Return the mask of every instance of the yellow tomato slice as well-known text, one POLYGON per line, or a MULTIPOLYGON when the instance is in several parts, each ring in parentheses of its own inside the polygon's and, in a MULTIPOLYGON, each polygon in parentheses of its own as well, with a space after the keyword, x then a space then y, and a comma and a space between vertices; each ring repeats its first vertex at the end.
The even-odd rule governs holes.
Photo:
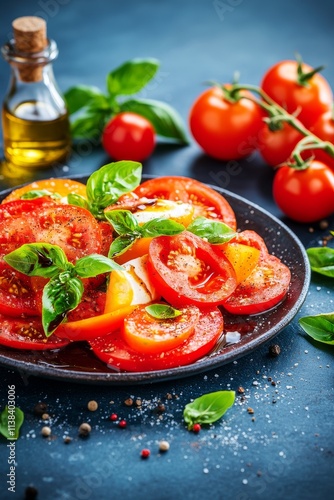
POLYGON ((236 275, 237 282, 238 284, 248 277, 253 270, 259 262, 260 255, 260 251, 256 248, 246 245, 233 242, 221 245, 221 250, 233 267, 236 275))
POLYGON ((119 256, 113 259, 119 264, 123 264, 131 260, 142 256, 148 254, 149 245, 153 238, 149 237, 144 237, 146 238, 141 238, 137 239, 131 247, 125 252, 119 256))
POLYGON ((30 191, 41 190, 46 190, 52 193, 56 193, 62 197, 66 197, 69 193, 77 194, 87 199, 86 192, 86 185, 80 182, 69 179, 51 178, 53 179, 48 179, 35 181, 20 188, 13 190, 1 203, 5 203, 10 201, 19 199, 26 193, 30 191))
POLYGON ((156 354, 173 349, 182 344, 194 331, 194 329, 200 318, 200 310, 195 306, 189 306, 180 309, 182 315, 169 319, 158 319, 152 316, 145 310, 145 306, 140 306, 124 319, 123 332, 124 339, 128 345, 138 352, 148 354, 156 354))

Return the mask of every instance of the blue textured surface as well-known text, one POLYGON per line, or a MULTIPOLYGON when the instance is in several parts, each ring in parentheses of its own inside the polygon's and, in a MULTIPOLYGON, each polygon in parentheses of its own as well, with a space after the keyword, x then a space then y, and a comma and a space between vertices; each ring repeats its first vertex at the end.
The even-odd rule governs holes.
MULTIPOLYGON (((163 500, 212 498, 237 500, 326 499, 332 497, 334 485, 333 348, 321 346, 305 337, 296 323, 300 315, 333 311, 333 285, 328 279, 313 278, 308 297, 296 320, 276 338, 282 353, 276 358, 269 358, 267 345, 237 361, 221 368, 192 378, 147 386, 125 387, 96 387, 44 380, 1 369, 1 407, 5 404, 8 385, 15 385, 18 405, 25 411, 26 418, 16 448, 16 494, 7 491, 8 451, 5 440, 0 438, 0 498, 24 498, 25 487, 33 483, 39 490, 39 499, 159 499, 163 500), (245 401, 238 395, 234 407, 216 424, 197 435, 186 431, 182 418, 183 407, 191 399, 213 390, 237 389, 240 385, 245 388, 245 401), (34 405, 42 400, 48 403, 51 417, 52 440, 45 439, 39 434, 43 424, 32 412, 34 405), (92 424, 91 434, 87 440, 78 439, 77 428, 84 420, 92 424), (128 428, 121 430, 107 418, 113 412, 128 420, 128 428), (128 407, 123 402, 129 396, 142 398, 142 408, 128 407), (168 439, 171 449, 165 454, 158 453, 159 439, 168 439), (99 408, 94 414, 85 409, 90 399, 98 400, 99 408), (149 460, 140 460, 140 450, 145 447, 152 449, 149 460), (159 416, 155 410, 159 399, 166 405, 166 412, 159 416), (74 437, 70 444, 64 445, 63 435, 74 437), (248 414, 247 407, 253 408, 254 414, 248 414)), ((12 19, 22 15, 40 14, 47 19, 49 36, 57 41, 61 53, 54 67, 58 83, 62 90, 79 83, 104 87, 106 73, 127 59, 150 56, 158 58, 162 64, 156 80, 141 96, 164 100, 178 109, 185 121, 191 104, 208 80, 230 81, 236 69, 241 72, 241 81, 257 84, 267 67, 281 59, 291 58, 297 50, 310 65, 326 64, 324 74, 334 86, 333 41, 334 33, 332 24, 334 9, 332 1, 271 1, 260 0, 190 1, 122 1, 54 0, 44 1, 18 0, 8 5, 1 15, 1 44, 8 39, 12 19)), ((256 155, 241 162, 240 174, 226 178, 225 165, 202 154, 194 142, 183 148, 159 145, 151 158, 144 163, 144 173, 188 175, 203 181, 217 184, 256 202, 286 222, 307 246, 316 244, 322 233, 316 225, 310 234, 309 227, 291 223, 283 218, 273 202, 271 192, 272 172, 256 155)), ((98 149, 72 159, 66 169, 59 167, 37 174, 41 177, 88 174, 108 161, 102 150, 98 149)), ((4 96, 9 74, 7 63, 0 61, 0 97, 4 96)), ((1 177, 2 188, 17 184, 24 179, 1 177)))

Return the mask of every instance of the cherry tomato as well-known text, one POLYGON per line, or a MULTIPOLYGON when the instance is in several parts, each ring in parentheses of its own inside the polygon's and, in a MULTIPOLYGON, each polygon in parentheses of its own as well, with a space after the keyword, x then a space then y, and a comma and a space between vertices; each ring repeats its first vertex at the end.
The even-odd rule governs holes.
POLYGON ((194 205, 194 218, 201 216, 209 218, 221 220, 234 229, 236 229, 236 220, 234 212, 232 208, 225 198, 219 193, 210 187, 200 182, 190 178, 179 176, 168 176, 151 179, 146 181, 136 188, 134 192, 140 197, 167 199, 189 203, 194 205))
POLYGON ((1 327, 0 330, 0 344, 9 347, 17 349, 34 350, 48 350, 61 348, 67 345, 68 341, 64 339, 60 339, 54 334, 50 337, 46 339, 42 325, 41 320, 36 318, 23 319, 6 317, 1 315, 0 320, 1 327))
POLYGON ((282 211, 286 215, 293 220, 304 223, 315 222, 332 214, 334 210, 334 172, 326 165, 316 160, 312 160, 308 168, 301 170, 297 170, 288 166, 284 166, 279 168, 274 178, 273 185, 273 196, 278 206, 282 211))
POLYGON ((125 160, 142 161, 152 154, 155 146, 155 132, 153 127, 147 119, 141 116, 131 112, 124 112, 118 114, 109 121, 105 127, 102 136, 102 144, 106 152, 115 160, 125 160))
POLYGON ((180 309, 182 315, 169 319, 157 319, 152 316, 146 311, 145 306, 141 306, 136 309, 124 320, 123 335, 125 342, 133 349, 140 353, 151 354, 158 354, 168 350, 173 349, 180 345, 192 334, 200 316, 200 310, 195 306, 190 306, 180 309))
POLYGON ((15 270, 3 261, 0 261, 0 313, 3 314, 18 317, 24 315, 31 316, 35 316, 39 315, 40 308, 31 284, 31 278, 15 270))
POLYGON ((233 268, 227 259, 212 246, 199 237, 186 231, 176 236, 161 236, 153 239, 149 247, 148 271, 151 277, 152 283, 165 300, 174 305, 193 304, 206 307, 219 304, 233 292, 236 286, 236 277, 233 268))
POLYGON ((303 135, 287 123, 283 124, 281 129, 273 131, 271 131, 265 122, 259 133, 259 152, 267 164, 273 166, 277 166, 289 159, 292 152, 297 144, 303 137, 303 135))
MULTIPOLYGON (((230 160, 243 158, 251 153, 256 149, 258 132, 262 124, 262 112, 257 104, 248 99, 243 98, 234 103, 229 102, 224 96, 223 90, 217 86, 204 91, 197 99, 194 103, 190 111, 189 122, 191 131, 194 138, 200 146, 208 155, 221 160, 230 160)), ((250 96, 249 92, 243 91, 241 95, 250 96)))
POLYGON ((259 263, 245 280, 240 283, 232 295, 225 301, 223 305, 226 310, 233 314, 257 314, 269 310, 278 304, 285 296, 289 287, 291 277, 289 269, 276 257, 268 254, 266 257, 261 259, 259 263))
POLYGON ((35 181, 20 188, 15 189, 1 202, 6 203, 13 200, 21 199, 22 196, 30 191, 37 191, 46 190, 52 193, 65 197, 70 193, 77 194, 85 198, 86 198, 86 185, 80 182, 75 181, 70 179, 55 178, 51 179, 47 179, 43 180, 35 181))
MULTIPOLYGON (((334 126, 333 111, 328 111, 320 116, 310 129, 316 136, 325 141, 328 141, 334 144, 334 126)), ((334 171, 334 158, 321 149, 314 149, 312 152, 316 158, 332 168, 334 171)))
MULTIPOLYGON (((277 103, 283 107, 290 113, 297 113, 300 121, 307 127, 313 125, 320 115, 331 109, 333 98, 332 90, 326 79, 321 75, 317 73, 305 82, 301 82, 298 72, 298 61, 286 60, 277 63, 270 68, 264 76, 261 85, 262 89, 277 103)), ((314 68, 304 63, 301 66, 303 73, 309 73, 314 68)))
POLYGON ((216 308, 201 310, 200 318, 195 327, 193 333, 186 341, 176 348, 164 352, 164 354, 143 354, 131 348, 125 341, 121 331, 116 331, 106 337, 93 339, 90 344, 96 356, 114 369, 134 372, 149 371, 167 369, 190 364, 208 354, 215 345, 222 333, 224 324, 221 312, 216 308))

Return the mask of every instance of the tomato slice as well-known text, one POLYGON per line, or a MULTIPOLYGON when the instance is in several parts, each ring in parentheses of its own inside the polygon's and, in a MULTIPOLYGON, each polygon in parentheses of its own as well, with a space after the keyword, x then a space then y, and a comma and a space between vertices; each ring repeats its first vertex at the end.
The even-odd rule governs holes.
POLYGON ((221 304, 236 288, 236 277, 233 268, 226 258, 215 250, 213 246, 191 233, 186 231, 176 236, 161 236, 153 239, 149 247, 148 270, 153 284, 157 290, 170 304, 177 305, 194 304, 202 307, 221 304))
POLYGON ((80 182, 69 179, 55 178, 48 179, 35 181, 24 186, 20 188, 14 189, 1 203, 6 203, 13 200, 17 200, 21 198, 24 194, 30 191, 39 191, 46 190, 52 193, 58 194, 62 197, 64 197, 71 193, 79 195, 87 199, 86 192, 86 185, 80 182))
MULTIPOLYGON (((250 246, 260 251, 260 256, 257 264, 246 278, 239 284, 231 296, 223 303, 223 307, 230 313, 235 314, 247 315, 258 314, 272 308, 280 302, 285 296, 289 287, 291 276, 290 270, 276 257, 269 254, 268 249, 263 239, 259 234, 252 230, 246 230, 236 234, 237 235, 229 242, 250 246)), ((224 245, 219 246, 223 249, 224 245)))
POLYGON ((3 314, 18 317, 24 315, 31 316, 35 316, 39 315, 40 309, 34 292, 31 285, 31 279, 25 275, 15 270, 3 261, 0 259, 0 313, 3 314))
POLYGON ((118 330, 105 337, 89 341, 92 349, 96 356, 103 361, 111 368, 123 371, 136 372, 168 369, 190 364, 196 361, 209 353, 216 343, 223 331, 224 324, 221 312, 216 307, 211 309, 201 310, 199 320, 195 326, 194 331, 186 341, 174 349, 169 350, 156 354, 146 354, 140 353, 129 346, 124 339, 122 333, 118 330))
POLYGON ((237 227, 235 215, 233 209, 224 197, 216 191, 208 186, 196 180, 190 178, 178 176, 168 176, 151 179, 146 181, 136 188, 134 192, 140 197, 167 199, 175 201, 180 201, 194 205, 194 217, 202 216, 214 219, 221 220, 234 229, 237 227))
POLYGON ((67 345, 68 341, 64 339, 60 339, 54 334, 50 337, 46 339, 40 319, 34 318, 28 319, 12 318, 0 315, 0 344, 9 347, 17 349, 34 350, 48 350, 61 348, 67 345))
POLYGON ((151 354, 158 354, 168 350, 173 349, 181 344, 192 334, 200 316, 200 310, 195 306, 190 306, 180 309, 182 315, 169 319, 157 319, 152 316, 146 311, 145 306, 140 306, 132 312, 130 316, 126 317, 124 321, 123 332, 124 339, 129 346, 140 353, 151 354))

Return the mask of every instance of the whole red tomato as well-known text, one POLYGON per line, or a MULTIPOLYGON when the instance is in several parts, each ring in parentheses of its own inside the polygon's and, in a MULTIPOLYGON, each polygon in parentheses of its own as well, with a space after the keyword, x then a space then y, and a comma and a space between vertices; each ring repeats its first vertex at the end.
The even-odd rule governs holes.
MULTIPOLYGON (((256 149, 257 143, 257 135, 262 123, 262 112, 258 105, 248 99, 243 98, 236 102, 230 102, 225 98, 222 88, 217 86, 204 91, 197 99, 194 103, 190 111, 189 122, 191 131, 194 138, 200 146, 208 155, 221 160, 230 160, 243 158, 251 153, 256 149)), ((243 90, 242 95, 252 95, 243 90)))
POLYGON ((332 91, 326 79, 321 75, 317 73, 308 79, 303 80, 303 76, 314 69, 305 63, 300 64, 298 61, 287 60, 279 62, 270 68, 264 76, 261 85, 262 89, 277 103, 283 107, 290 113, 298 113, 298 118, 306 127, 310 127, 318 118, 322 114, 331 108, 333 97, 332 91), (298 67, 301 68, 302 74, 299 74, 298 67))
MULTIPOLYGON (((334 144, 334 120, 332 111, 328 111, 320 116, 314 125, 310 129, 316 136, 325 141, 328 141, 334 144)), ((315 157, 329 166, 334 170, 334 158, 321 149, 314 149, 313 153, 315 157)))
POLYGON ((298 170, 286 165, 279 168, 274 178, 273 185, 273 194, 275 201, 284 214, 293 220, 299 222, 308 223, 317 221, 330 215, 334 212, 334 173, 328 166, 321 162, 314 160, 310 162, 309 167, 303 170, 298 170))
POLYGON ((259 132, 259 144, 258 148, 261 155, 267 164, 272 166, 276 166, 281 164, 289 159, 293 150, 297 144, 303 137, 303 135, 287 123, 283 123, 281 129, 273 131, 271 131, 265 122, 259 132))
POLYGON ((106 152, 115 160, 123 160, 142 161, 152 154, 155 146, 155 132, 153 127, 147 119, 137 114, 130 112, 123 112, 118 114, 109 121, 105 127, 102 136, 102 144, 106 152))

